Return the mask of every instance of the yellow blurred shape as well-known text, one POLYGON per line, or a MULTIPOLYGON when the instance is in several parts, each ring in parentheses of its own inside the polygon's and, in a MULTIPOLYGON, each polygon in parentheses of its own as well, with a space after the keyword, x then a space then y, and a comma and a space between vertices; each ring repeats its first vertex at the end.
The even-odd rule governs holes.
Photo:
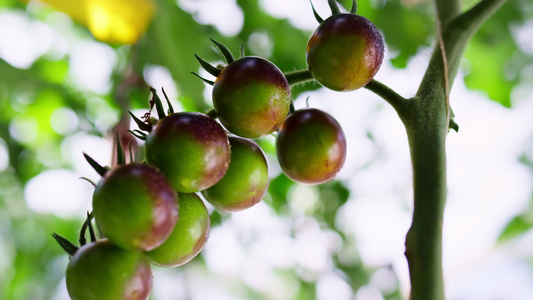
POLYGON ((155 9, 155 5, 153 0, 79 0, 75 1, 71 0, 40 0, 67 14, 74 20, 86 26, 96 38, 101 41, 110 43, 129 44, 135 43, 146 30, 153 16, 155 9))

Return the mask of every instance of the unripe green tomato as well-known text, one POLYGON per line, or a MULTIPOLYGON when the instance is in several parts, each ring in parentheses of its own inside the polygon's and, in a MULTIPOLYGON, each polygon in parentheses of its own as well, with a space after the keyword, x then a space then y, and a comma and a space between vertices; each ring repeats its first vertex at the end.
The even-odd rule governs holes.
POLYGON ((188 194, 179 194, 179 219, 174 228, 172 233, 163 244, 146 254, 151 263, 159 266, 168 267, 173 267, 182 265, 188 262, 192 259, 202 250, 208 239, 210 228, 210 221, 209 214, 205 205, 198 195, 193 192, 188 194))
POLYGON ((267 161, 265 155, 259 145, 252 140, 233 136, 229 137, 231 148, 231 160, 229 168, 225 176, 215 185, 201 192, 204 197, 210 203, 218 210, 226 212, 233 212, 242 210, 253 206, 261 200, 265 194, 269 186, 268 167, 267 161))
POLYGON ((175 190, 181 193, 197 192, 213 185, 223 177, 228 167, 230 158, 230 147, 226 133, 220 124, 211 118, 203 114, 191 112, 182 112, 168 115, 160 120, 153 128, 146 140, 145 147, 146 160, 157 167, 166 177, 175 190))
POLYGON ((153 249, 165 241, 172 231, 178 218, 177 195, 163 175, 152 166, 138 163, 133 163, 119 166, 107 172, 96 186, 92 199, 93 209, 96 224, 103 234, 116 245, 126 249, 135 249, 146 251, 153 249))
POLYGON ((66 273, 66 283, 68 292, 72 300, 141 300, 148 299, 152 285, 152 274, 150 265, 142 252, 136 251, 125 250, 115 246, 107 240, 101 240, 86 245, 77 250, 70 260, 66 273))
POLYGON ((323 86, 336 91, 351 91, 365 86, 375 75, 381 66, 384 55, 384 42, 381 33, 371 21, 359 15, 351 14, 336 14, 323 21, 308 41, 306 52, 306 57, 309 70, 313 77, 323 86))
POLYGON ((344 163, 346 154, 346 141, 344 133, 338 122, 330 115, 320 110, 311 108, 296 111, 289 116, 282 125, 279 130, 276 141, 276 153, 282 170, 288 177, 297 182, 311 184, 319 184, 333 179, 344 163))
POLYGON ((289 84, 280 69, 272 63, 262 58, 249 56, 234 61, 224 68, 215 81, 212 94, 215 111, 221 123, 231 132, 239 136, 250 138, 254 138, 270 134, 278 128, 288 114, 291 100, 289 84))

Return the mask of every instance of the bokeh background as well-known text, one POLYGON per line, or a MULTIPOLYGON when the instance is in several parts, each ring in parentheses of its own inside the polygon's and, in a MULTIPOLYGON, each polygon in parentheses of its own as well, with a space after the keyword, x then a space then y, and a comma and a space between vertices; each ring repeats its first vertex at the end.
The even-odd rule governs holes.
MULTIPOLYGON (((150 86, 165 90, 177 110, 205 112, 211 108, 211 89, 189 72, 210 76, 199 68, 194 53, 215 64, 223 61, 208 39, 213 38, 227 45, 235 54, 243 44, 246 54, 269 58, 285 72, 305 69, 305 47, 308 38, 317 25, 308 0, 85 0, 75 1, 59 0, 27 1, 0 0, 0 299, 11 300, 68 299, 64 277, 68 257, 50 236, 53 231, 74 241, 91 203, 92 186, 80 178, 99 179, 81 155, 84 151, 103 164, 112 164, 112 132, 130 127, 127 110, 142 116, 147 110, 150 86)), ((317 186, 295 184, 281 174, 274 152, 274 135, 257 140, 269 157, 271 184, 266 199, 252 208, 232 215, 211 211, 212 233, 202 253, 185 266, 170 269, 154 268, 154 285, 151 299, 352 299, 361 300, 406 299, 409 291, 408 269, 403 253, 412 210, 411 173, 405 130, 394 111, 386 102, 364 89, 349 93, 331 92, 312 82, 292 88, 295 108, 310 106, 328 111, 341 123, 348 137, 347 162, 335 181, 317 186)), ((444 221, 444 271, 448 299, 530 299, 533 294, 533 74, 533 3, 526 0, 511 0, 485 24, 470 43, 451 94, 451 103, 461 130, 448 134, 448 197, 444 221)), ((413 96, 425 70, 434 40, 434 8, 429 0, 360 0, 358 13, 370 19, 382 30, 387 45, 385 62, 376 77, 406 97, 413 96)), ((325 19, 330 13, 326 0, 315 0, 315 8, 325 19)), ((465 0, 461 4, 467 9, 477 1, 465 0)), ((142 146, 139 142, 137 156, 142 160, 142 146)), ((348 7, 351 1, 340 1, 348 7)))

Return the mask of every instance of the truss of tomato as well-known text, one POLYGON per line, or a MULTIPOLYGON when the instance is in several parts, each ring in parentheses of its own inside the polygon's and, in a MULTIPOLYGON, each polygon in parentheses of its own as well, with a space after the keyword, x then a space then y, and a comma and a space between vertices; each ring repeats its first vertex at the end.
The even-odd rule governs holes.
POLYGON ((373 78, 381 66, 384 55, 384 42, 381 33, 373 23, 364 17, 350 13, 339 13, 334 15, 323 21, 309 39, 306 50, 306 57, 309 70, 313 77, 323 86, 336 91, 352 91, 364 86, 373 78))
POLYGON ((202 194, 208 202, 212 204, 217 210, 228 212, 239 211, 251 207, 260 201, 266 192, 269 185, 268 166, 265 155, 259 146, 253 140, 234 136, 230 136, 229 139, 232 149, 231 160, 227 173, 218 183, 202 192, 202 194))
POLYGON ((296 111, 290 115, 282 125, 279 130, 276 141, 276 151, 282 171, 291 179, 298 182, 310 184, 319 184, 333 179, 344 164, 346 153, 346 139, 343 130, 337 121, 330 115, 323 111, 312 108, 309 108, 296 111))
POLYGON ((260 137, 271 133, 279 127, 289 112, 291 97, 289 85, 282 71, 270 61, 259 57, 247 56, 231 62, 223 69, 214 82, 212 94, 214 108, 221 123, 231 132, 239 136, 250 138, 260 137))
POLYGON ((96 186, 92 199, 94 216, 97 226, 105 236, 115 244, 126 249, 150 250, 158 246, 165 241, 172 231, 177 220, 178 213, 177 200, 177 195, 163 175, 155 168, 145 164, 134 163, 119 166, 107 172, 96 186))
POLYGON ((194 193, 179 194, 179 219, 172 233, 163 244, 146 254, 151 263, 159 266, 168 267, 174 267, 182 265, 188 262, 192 259, 202 250, 208 239, 210 228, 210 221, 209 214, 205 205, 198 195, 194 193))
POLYGON ((182 112, 168 115, 161 119, 153 128, 147 137, 145 145, 145 153, 147 162, 156 166, 165 176, 176 191, 183 193, 197 192, 213 185, 223 177, 228 167, 230 159, 230 147, 226 133, 220 124, 206 115, 193 112, 182 112))
POLYGON ((88 244, 78 249, 72 257, 67 268, 66 275, 66 282, 68 293, 73 300, 141 300, 148 299, 152 285, 152 273, 150 265, 148 261, 141 252, 127 250, 117 247, 105 239, 88 244))

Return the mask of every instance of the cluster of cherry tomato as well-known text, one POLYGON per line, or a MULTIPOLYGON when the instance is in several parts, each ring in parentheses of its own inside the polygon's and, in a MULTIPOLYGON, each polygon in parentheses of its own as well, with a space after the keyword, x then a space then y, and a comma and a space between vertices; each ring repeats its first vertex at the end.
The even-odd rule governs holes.
MULTIPOLYGON (((283 172, 294 181, 309 184, 319 184, 333 179, 343 165, 346 154, 346 140, 342 128, 332 116, 323 111, 312 108, 294 110, 291 101, 290 85, 282 71, 266 59, 246 55, 236 60, 224 45, 214 41, 228 63, 224 66, 214 67, 197 56, 199 64, 217 80, 201 79, 213 86, 212 98, 214 108, 211 114, 192 112, 174 112, 167 97, 168 111, 164 111, 162 102, 153 88, 150 112, 154 106, 160 118, 156 119, 149 113, 141 118, 131 115, 139 128, 130 132, 144 141, 145 163, 126 162, 117 137, 118 166, 111 168, 103 167, 86 155, 87 160, 102 177, 95 187, 92 202, 94 211, 89 214, 81 232, 83 239, 87 228, 91 233, 91 242, 86 244, 80 239, 80 249, 58 235, 54 235, 62 247, 72 256, 66 272, 67 289, 74 300, 101 299, 146 299, 151 291, 152 279, 150 263, 160 266, 173 267, 185 264, 199 253, 207 241, 210 228, 209 212, 199 194, 217 210, 225 212, 239 211, 253 206, 263 198, 269 186, 268 166, 265 154, 253 139, 275 133, 277 158, 283 172), (92 225, 92 218, 104 238, 97 241, 92 225)), ((339 13, 333 0, 329 2, 334 15, 324 21, 315 13, 320 25, 308 41, 306 54, 310 75, 325 87, 339 91, 351 91, 366 85, 377 72, 381 64, 384 46, 381 34, 371 22, 355 13, 339 13)))

